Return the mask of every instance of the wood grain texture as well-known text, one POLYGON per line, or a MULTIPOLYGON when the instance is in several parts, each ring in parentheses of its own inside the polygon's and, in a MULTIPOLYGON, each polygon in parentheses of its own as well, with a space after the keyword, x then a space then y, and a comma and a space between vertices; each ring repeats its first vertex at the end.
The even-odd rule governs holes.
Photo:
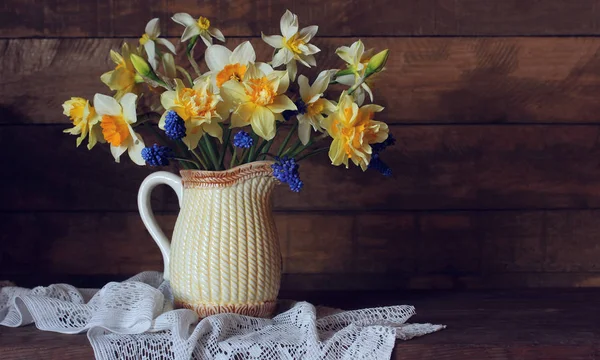
MULTIPOLYGON (((419 292, 337 292, 333 291, 307 292, 294 291, 286 293, 286 297, 339 308, 350 309, 405 304, 414 305, 419 313, 410 320, 415 323, 427 322, 445 324, 447 328, 439 332, 405 342, 397 341, 392 360, 472 359, 513 360, 535 360, 592 359, 600 355, 599 323, 591 315, 600 311, 600 293, 597 289, 563 290, 533 290, 469 292, 441 292, 437 291, 419 292)), ((33 325, 19 328, 0 327, 0 353, 3 359, 92 359, 94 354, 84 335, 64 335, 39 331, 33 325)))
MULTIPOLYGON (((343 65, 333 51, 362 37, 367 47, 391 49, 387 72, 375 85, 375 102, 387 108, 377 119, 388 122, 399 143, 383 155, 394 170, 394 176, 386 180, 373 172, 331 167, 325 153, 302 164, 303 193, 295 194, 280 186, 273 200, 285 259, 283 289, 477 289, 493 287, 600 287, 598 228, 600 201, 599 133, 600 95, 600 0, 420 0, 298 1, 182 0, 122 1, 6 0, 0 4, 0 167, 8 173, 0 187, 0 281, 4 275, 28 286, 58 281, 101 284, 149 269, 161 270, 162 258, 138 219, 136 201, 138 185, 155 168, 137 167, 124 154, 122 164, 115 164, 107 148, 75 149, 75 137, 61 133, 68 125, 60 105, 71 96, 93 97, 95 93, 110 93, 98 77, 111 68, 109 49, 118 49, 124 38, 136 44, 148 19, 160 17, 162 34, 177 42, 183 28, 169 19, 176 11, 206 16, 229 37, 228 48, 251 39, 260 61, 269 60, 273 50, 260 40, 260 32, 279 34, 279 17, 287 8, 299 15, 301 26, 320 25, 314 43, 324 51, 316 57, 320 68, 338 68, 343 65)), ((443 357, 447 354, 467 354, 467 358, 520 359, 538 356, 532 348, 447 343, 437 348, 418 343, 404 355, 412 358, 443 357)), ((172 229, 178 204, 170 188, 156 188, 152 204, 165 228, 172 229)), ((587 356, 590 348, 548 343, 546 348, 557 358, 587 356)), ((328 94, 334 99, 341 89, 333 87, 328 94)), ((317 72, 313 69, 304 72, 314 78, 317 72)), ((41 355, 32 347, 31 359, 41 355)), ((148 145, 154 141, 143 133, 148 145)))
MULTIPOLYGON (((145 177, 155 169, 137 166, 124 155, 120 164, 115 163, 108 146, 97 147, 90 151, 83 145, 79 148, 75 147, 75 137, 62 133, 64 126, 50 126, 28 127, 19 126, 15 127, 0 127, 0 150, 10 153, 19 149, 23 151, 24 156, 5 156, 0 159, 0 166, 11 171, 12 175, 4 179, 0 192, 2 199, 0 209, 4 211, 15 211, 28 209, 45 210, 67 210, 72 211, 91 210, 137 210, 137 190, 145 177)), ((164 210, 164 188, 159 186, 153 193, 153 206, 157 211, 164 210)))
MULTIPOLYGON (((375 85, 375 102, 388 107, 378 118, 393 123, 597 123, 600 110, 600 38, 373 38, 365 40, 367 47, 389 48, 391 52, 385 76, 380 76, 375 85)), ((61 104, 72 96, 91 98, 96 92, 109 93, 108 89, 99 81, 99 76, 112 67, 108 58, 109 50, 119 48, 122 39, 19 39, 15 40, 0 40, 0 75, 4 81, 0 85, 0 124, 62 123, 68 121, 61 113, 61 104)), ((344 66, 333 52, 339 46, 351 43, 354 39, 342 38, 316 38, 315 43, 324 50, 318 55, 319 69, 344 66)), ((253 39, 259 61, 269 61, 272 49, 258 39, 253 39)), ((238 38, 229 40, 228 46, 233 47, 247 38, 238 38)), ((331 87, 329 95, 336 98, 342 87, 331 87)), ((306 73, 314 75, 314 70, 306 73)))
POLYGON ((565 1, 561 0, 530 1, 506 0, 363 0, 348 2, 338 0, 325 2, 314 0, 302 1, 292 0, 274 1, 262 0, 248 2, 237 0, 165 0, 114 2, 65 1, 45 0, 6 0, 0 7, 0 37, 123 37, 140 36, 147 21, 158 16, 162 22, 162 32, 171 36, 180 36, 183 29, 169 19, 176 12, 187 12, 195 16, 205 15, 228 36, 260 36, 261 31, 274 33, 279 31, 279 19, 287 8, 299 15, 300 26, 319 25, 321 36, 442 35, 500 35, 504 36, 521 35, 553 35, 598 34, 598 0, 565 1))
MULTIPOLYGON (((406 212, 362 212, 351 214, 296 212, 275 212, 275 219, 280 239, 284 270, 283 288, 310 290, 335 289, 396 289, 411 288, 478 289, 494 287, 591 287, 600 285, 600 273, 594 260, 600 257, 600 248, 590 238, 597 238, 599 230, 595 220, 600 216, 600 210, 581 210, 577 211, 509 211, 412 213, 406 212), (577 223, 576 230, 562 224, 577 223), (591 259, 579 263, 576 259, 591 259)), ((84 287, 86 281, 94 281, 93 287, 111 280, 120 280, 146 270, 162 271, 162 259, 158 248, 144 228, 138 214, 133 212, 109 213, 49 213, 2 214, 2 222, 9 230, 0 235, 0 280, 13 280, 17 285, 29 287, 56 282, 74 282, 84 287)), ((156 219, 170 237, 177 214, 160 214, 156 219)))
POLYGON ((598 1, 594 0, 572 1, 532 1, 510 0, 499 1, 493 0, 436 0, 436 35, 461 35, 465 36, 474 35, 494 36, 503 35, 571 35, 598 34, 598 1))
POLYGON ((164 25, 170 17, 167 11, 167 0, 156 0, 146 1, 142 0, 124 1, 98 1, 94 2, 83 0, 68 1, 60 0, 29 0, 25 1, 13 0, 7 0, 0 3, 0 37, 10 38, 21 37, 88 37, 141 36, 148 21, 155 17, 159 17, 164 25))
MULTIPOLYGON (((527 209, 600 208, 600 186, 597 180, 600 176, 598 135, 600 127, 593 125, 579 126, 533 125, 495 126, 478 125, 460 126, 441 125, 429 126, 391 126, 398 143, 381 156, 394 169, 395 175, 390 178, 383 177, 373 171, 362 172, 359 168, 332 167, 325 153, 302 162, 301 176, 306 186, 301 194, 291 192, 284 186, 277 187, 273 202, 277 210, 421 210, 444 209, 527 209)), ((0 190, 0 211, 27 211, 73 210, 137 211, 137 190, 144 177, 158 168, 138 167, 124 155, 120 164, 115 163, 106 146, 99 146, 90 151, 83 147, 75 149, 75 137, 62 133, 63 125, 47 126, 0 126, 0 151, 5 154, 20 149, 27 149, 30 158, 7 156, 1 158, 0 165, 13 170, 15 175, 6 178, 0 190)), ((158 211, 179 209, 173 193, 165 187, 157 189, 154 205, 158 211)), ((147 137, 147 144, 153 144, 151 138, 147 137)))
POLYGON ((45 359, 49 360, 54 359, 74 360, 87 359, 94 359, 94 352, 85 334, 79 334, 69 335, 40 331, 33 325, 28 326, 17 328, 0 327, 0 356, 4 360, 13 360, 30 359, 32 360, 45 359))

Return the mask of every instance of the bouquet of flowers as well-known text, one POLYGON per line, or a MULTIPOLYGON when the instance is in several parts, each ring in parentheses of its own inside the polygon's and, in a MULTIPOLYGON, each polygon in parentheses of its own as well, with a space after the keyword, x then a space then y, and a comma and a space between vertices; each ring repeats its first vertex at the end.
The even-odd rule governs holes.
POLYGON ((114 69, 103 74, 99 79, 116 93, 112 96, 96 94, 92 101, 75 96, 63 104, 64 114, 72 120, 73 127, 64 131, 77 137, 77 147, 88 137, 88 150, 98 143, 108 143, 116 163, 126 151, 131 159, 137 165, 166 166, 175 161, 181 168, 217 171, 258 160, 273 159, 273 175, 280 181, 288 184, 293 191, 300 191, 303 185, 298 173, 299 161, 328 150, 332 164, 348 166, 350 160, 364 171, 371 168, 389 177, 391 170, 380 158, 380 153, 394 142, 386 124, 373 118, 383 107, 372 103, 364 105, 366 98, 373 103, 372 81, 383 70, 389 54, 387 49, 377 53, 366 49, 360 40, 337 49, 336 54, 346 63, 342 69, 323 69, 311 84, 306 75, 298 75, 298 63, 308 68, 317 66, 315 55, 321 50, 310 42, 319 29, 314 25, 299 29, 298 17, 287 10, 280 20, 281 35, 262 35, 262 40, 275 49, 270 62, 257 62, 254 48, 247 40, 232 50, 222 45, 213 45, 213 39, 225 42, 223 34, 205 17, 195 18, 185 13, 176 13, 171 19, 185 27, 181 39, 189 65, 183 68, 175 63, 176 48, 170 41, 160 37, 159 18, 152 19, 147 25, 137 47, 125 42, 119 52, 111 50, 110 56, 115 65, 114 69), (196 59, 194 50, 204 43, 204 73, 196 59), (162 144, 146 145, 140 133, 143 128, 162 144), (339 86, 339 97, 329 94, 339 86), (285 134, 278 139, 278 132, 285 134))

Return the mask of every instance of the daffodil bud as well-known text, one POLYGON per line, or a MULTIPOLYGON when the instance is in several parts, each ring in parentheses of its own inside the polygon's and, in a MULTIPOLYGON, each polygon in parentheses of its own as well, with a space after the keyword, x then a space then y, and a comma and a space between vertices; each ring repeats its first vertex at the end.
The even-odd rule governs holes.
POLYGON ((145 59, 140 56, 135 54, 131 54, 130 59, 135 69, 142 77, 147 78, 156 82, 160 83, 164 83, 156 74, 150 65, 145 59))
POLYGON ((374 55, 369 61, 365 73, 365 78, 373 74, 382 71, 387 61, 389 54, 389 49, 386 49, 374 55))

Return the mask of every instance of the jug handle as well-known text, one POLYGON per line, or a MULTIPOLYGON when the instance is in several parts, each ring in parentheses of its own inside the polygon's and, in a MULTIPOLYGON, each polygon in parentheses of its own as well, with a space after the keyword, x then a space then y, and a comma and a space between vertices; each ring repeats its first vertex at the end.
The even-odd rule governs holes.
POLYGON ((160 171, 149 175, 145 178, 140 187, 138 193, 138 207, 141 218, 148 231, 158 246, 162 254, 164 263, 164 279, 169 281, 170 277, 169 267, 170 259, 170 243, 164 233, 158 225, 155 219, 151 206, 151 191, 158 185, 165 184, 171 187, 176 193, 180 208, 182 204, 183 192, 182 178, 172 173, 164 171, 160 171))

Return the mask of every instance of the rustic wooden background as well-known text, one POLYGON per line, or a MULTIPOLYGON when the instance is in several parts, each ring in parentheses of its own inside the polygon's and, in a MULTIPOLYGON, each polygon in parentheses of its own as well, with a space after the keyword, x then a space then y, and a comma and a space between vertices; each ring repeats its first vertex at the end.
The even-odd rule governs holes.
MULTIPOLYGON (((168 19, 174 13, 182 11, 206 16, 229 37, 230 46, 250 38, 264 60, 270 50, 259 40, 260 33, 277 34, 280 15, 288 8, 299 15, 301 26, 316 24, 321 27, 314 43, 325 51, 317 58, 324 66, 340 66, 331 51, 360 37, 370 47, 392 49, 387 74, 376 87, 377 102, 388 107, 381 118, 387 120, 399 143, 386 154, 395 172, 393 179, 329 166, 326 156, 309 160, 301 169, 306 185, 301 195, 279 188, 275 198, 277 224, 280 232, 286 273, 282 287, 289 289, 336 289, 544 287, 600 286, 600 0, 479 0, 257 1, 225 0, 97 1, 4 0, 0 5, 0 169, 0 279, 12 279, 25 286, 61 281, 92 286, 147 270, 161 270, 161 255, 142 225, 136 209, 136 189, 151 169, 137 167, 128 160, 115 165, 107 149, 75 149, 75 138, 61 133, 68 125, 60 104, 71 96, 91 97, 96 92, 108 93, 98 76, 112 67, 107 54, 127 37, 136 42, 149 18, 160 17, 163 35, 177 37, 183 28, 168 19)), ((177 211, 174 197, 167 188, 156 191, 153 205, 166 229, 172 229, 177 211)))

